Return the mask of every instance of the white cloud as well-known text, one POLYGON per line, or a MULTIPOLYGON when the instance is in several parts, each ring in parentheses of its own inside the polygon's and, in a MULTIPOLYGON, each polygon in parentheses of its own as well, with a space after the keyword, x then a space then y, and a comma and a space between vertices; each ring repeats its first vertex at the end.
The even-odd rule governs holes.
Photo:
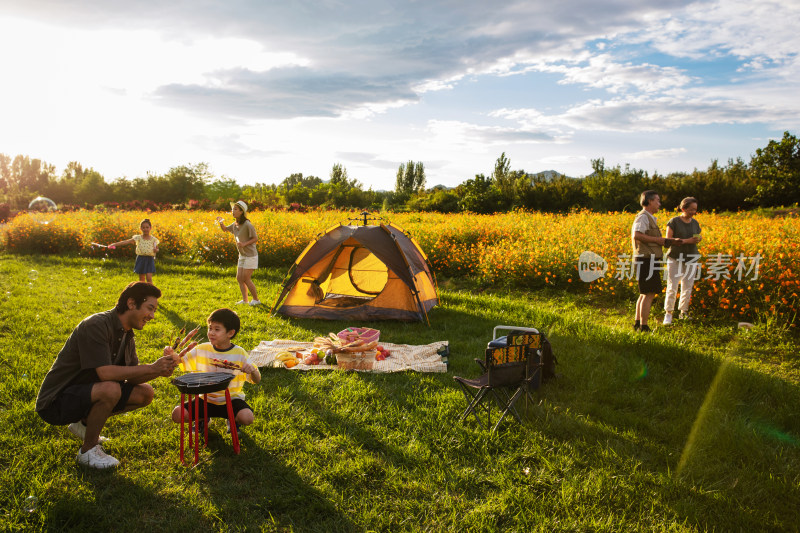
POLYGON ((648 63, 636 64, 629 62, 623 64, 614 60, 610 54, 601 54, 589 58, 585 64, 578 65, 546 63, 534 68, 543 72, 560 73, 563 77, 560 83, 567 84, 581 84, 592 87, 605 89, 612 93, 618 93, 630 89, 647 93, 655 93, 686 85, 692 80, 679 69, 674 67, 662 67, 648 63))
MULTIPOLYGON (((584 39, 595 37, 598 27, 632 24, 645 13, 664 10, 682 2, 666 0, 650 6, 601 6, 587 0, 568 7, 520 0, 492 6, 478 0, 460 2, 456 10, 448 0, 410 4, 396 1, 290 3, 282 4, 247 1, 197 3, 178 0, 168 3, 146 0, 128 4, 83 0, 66 4, 52 0, 28 0, 3 9, 7 12, 70 27, 73 35, 86 35, 111 53, 122 51, 120 65, 133 68, 124 84, 106 84, 113 88, 129 88, 145 82, 158 85, 157 93, 163 102, 204 113, 214 112, 226 117, 243 113, 259 116, 333 116, 367 107, 378 113, 382 106, 412 103, 423 92, 451 88, 465 76, 491 72, 512 72, 532 58, 552 54, 561 58, 574 57, 584 39), (120 43, 144 43, 140 53, 120 43), (330 105, 321 101, 317 95, 333 92, 330 105), (108 27, 107 34, 91 33, 94 27, 108 27), (269 90, 279 93, 271 106, 269 90), (282 67, 283 73, 273 72, 274 67, 282 67), (213 32, 214 40, 202 37, 213 32)), ((75 57, 87 57, 82 50, 75 57)))
POLYGON ((261 149, 253 146, 258 144, 258 139, 245 137, 235 133, 230 133, 225 135, 197 135, 192 137, 192 142, 202 150, 209 152, 225 153, 229 156, 248 159, 269 157, 288 154, 285 150, 265 149, 261 149))
POLYGON ((753 59, 753 67, 763 67, 771 63, 793 63, 797 56, 797 22, 800 18, 800 3, 795 1, 763 0, 756 2, 749 0, 718 0, 713 2, 695 2, 663 19, 654 18, 644 30, 622 37, 628 42, 645 43, 674 57, 706 58, 710 55, 722 56, 729 55, 743 59, 753 59))
POLYGON ((562 113, 546 114, 536 109, 502 109, 492 112, 493 116, 515 121, 526 129, 537 129, 553 132, 559 131, 566 135, 578 130, 632 132, 653 132, 673 130, 687 126, 718 124, 784 123, 788 120, 800 124, 800 102, 785 91, 768 86, 748 86, 743 87, 683 89, 671 91, 667 94, 654 96, 644 95, 619 97, 605 100, 594 99, 570 106, 562 113))
POLYGON ((516 128, 493 126, 483 126, 460 121, 432 120, 428 122, 427 129, 434 139, 447 141, 451 143, 466 145, 473 143, 491 144, 530 143, 553 142, 553 136, 542 130, 532 130, 524 127, 516 128))
POLYGON ((215 83, 199 83, 191 84, 177 83, 161 86, 153 94, 162 105, 224 116, 244 118, 288 118, 308 116, 340 116, 346 112, 366 108, 373 112, 417 99, 416 94, 405 84, 343 72, 329 72, 314 70, 303 67, 283 67, 262 71, 253 71, 249 69, 229 69, 214 72, 215 83))
MULTIPOLYGON (((209 116, 255 118, 309 116, 363 118, 417 102, 425 92, 453 89, 468 75, 503 75, 535 71, 559 75, 563 84, 575 84, 619 94, 657 94, 690 86, 697 81, 678 66, 660 65, 619 55, 619 48, 600 42, 595 55, 584 44, 595 39, 649 46, 678 57, 696 57, 710 53, 740 57, 747 69, 763 71, 778 62, 798 69, 794 22, 800 13, 797 3, 725 1, 713 2, 666 1, 631 4, 599 4, 590 1, 553 4, 519 1, 490 6, 480 1, 464 1, 455 9, 446 1, 408 4, 390 1, 277 5, 244 0, 230 3, 159 2, 143 0, 135 5, 90 1, 63 3, 50 0, 29 0, 3 10, 52 22, 69 21, 70 30, 47 29, 46 33, 60 32, 60 57, 90 58, 97 69, 88 73, 92 81, 109 89, 139 95, 152 91, 160 103, 209 116), (77 30, 101 26, 108 30, 77 30), (205 37, 211 29, 216 37, 205 37)), ((613 98, 605 108, 619 105, 613 98)))
POLYGON ((546 166, 551 166, 562 167, 566 165, 573 165, 577 163, 585 163, 591 159, 589 157, 582 155, 556 155, 552 156, 546 156, 539 159, 540 163, 546 166))
POLYGON ((384 159, 378 154, 374 153, 356 152, 338 152, 335 157, 339 160, 344 160, 363 167, 372 168, 392 169, 396 170, 402 162, 384 159))
POLYGON ((686 148, 670 148, 668 149, 657 149, 626 153, 622 153, 621 156, 628 159, 638 160, 645 159, 649 160, 674 158, 687 152, 686 148))

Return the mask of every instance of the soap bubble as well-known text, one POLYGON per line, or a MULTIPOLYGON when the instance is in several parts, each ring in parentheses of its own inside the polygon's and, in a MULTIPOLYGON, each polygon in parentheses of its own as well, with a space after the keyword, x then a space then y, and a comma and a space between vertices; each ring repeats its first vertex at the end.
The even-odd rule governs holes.
POLYGON ((38 279, 39 274, 37 270, 32 269, 32 270, 29 271, 28 276, 31 281, 34 281, 38 279))
POLYGON ((31 495, 26 498, 23 502, 22 509, 24 512, 31 513, 35 512, 38 508, 38 498, 31 495))
POLYGON ((55 203, 51 199, 44 197, 40 196, 33 199, 29 204, 28 209, 29 211, 48 212, 52 212, 58 209, 55 203))
POLYGON ((48 224, 53 218, 54 214, 58 209, 56 204, 49 198, 38 196, 31 201, 28 206, 29 213, 38 223, 48 224))

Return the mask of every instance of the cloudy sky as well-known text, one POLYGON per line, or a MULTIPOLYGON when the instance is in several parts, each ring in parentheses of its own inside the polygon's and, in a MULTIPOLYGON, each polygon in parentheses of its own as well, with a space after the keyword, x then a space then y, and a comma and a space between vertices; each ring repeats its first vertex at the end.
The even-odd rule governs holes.
POLYGON ((505 151, 513 168, 534 172, 552 169, 576 177, 591 173, 591 159, 664 173, 707 168, 712 159, 748 158, 771 139, 800 129, 800 33, 800 1, 566 0, 559 2, 535 0, 488 2, 484 0, 288 0, 0 0, 0 153, 37 157, 55 165, 59 174, 70 160, 96 169, 108 179, 163 173, 175 166, 207 161, 215 175, 247 183, 277 183, 295 171, 327 179, 334 162, 345 166, 350 177, 374 189, 393 189, 397 166, 408 159, 425 163, 428 185, 456 185, 480 173, 490 174, 497 157, 505 151))

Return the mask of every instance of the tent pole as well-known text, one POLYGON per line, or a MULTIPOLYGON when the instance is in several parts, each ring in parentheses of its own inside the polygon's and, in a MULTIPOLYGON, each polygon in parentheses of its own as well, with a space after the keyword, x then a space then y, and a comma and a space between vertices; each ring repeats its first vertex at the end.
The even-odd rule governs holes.
POLYGON ((424 317, 425 315, 426 322, 429 327, 431 326, 429 318, 427 312, 424 305, 422 305, 421 300, 420 300, 418 295, 416 295, 416 297, 420 307, 423 311, 424 317))
POLYGON ((292 267, 290 267, 289 272, 285 276, 282 283, 281 290, 270 312, 271 315, 274 315, 276 309, 282 298, 281 297, 284 293, 288 282, 291 277, 292 273, 296 270, 297 263, 293 263, 292 267))
MULTIPOLYGON (((429 327, 430 327, 430 322, 426 311, 419 296, 419 291, 416 285, 416 276, 413 275, 413 272, 404 254, 399 254, 402 258, 414 285, 414 286, 410 288, 414 294, 415 299, 418 305, 418 310, 421 310, 429 327)), ((381 224, 381 227, 388 233, 395 245, 395 246, 399 248, 396 237, 386 229, 386 225, 381 224)))

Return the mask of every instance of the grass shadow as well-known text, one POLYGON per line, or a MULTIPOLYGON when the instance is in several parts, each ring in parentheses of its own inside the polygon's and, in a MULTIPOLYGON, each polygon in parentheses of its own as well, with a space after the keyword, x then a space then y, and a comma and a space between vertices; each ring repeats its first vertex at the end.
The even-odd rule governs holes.
MULTIPOLYGON (((230 435, 209 432, 209 448, 214 457, 198 468, 197 476, 205 477, 206 473, 217 481, 207 489, 209 497, 215 504, 220 522, 217 527, 231 528, 245 530, 262 530, 267 523, 271 529, 317 532, 344 531, 356 531, 360 529, 343 513, 337 509, 337 504, 312 484, 299 475, 295 469, 280 458, 280 450, 266 445, 265 436, 260 434, 252 426, 243 429, 240 437, 241 453, 237 456, 233 451, 230 435)), ((222 422, 218 422, 218 427, 223 427, 222 422)))

